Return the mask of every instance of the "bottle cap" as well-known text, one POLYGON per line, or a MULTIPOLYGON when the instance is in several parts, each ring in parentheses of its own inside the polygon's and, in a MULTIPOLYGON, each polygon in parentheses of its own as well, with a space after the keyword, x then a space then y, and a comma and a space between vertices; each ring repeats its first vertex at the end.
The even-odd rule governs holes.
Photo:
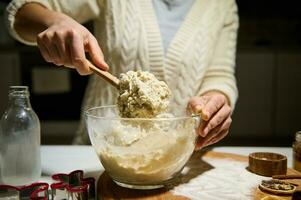
POLYGON ((16 96, 21 96, 19 95, 23 96, 26 95, 24 96, 29 96, 29 93, 28 86, 10 86, 9 89, 9 95, 16 96))

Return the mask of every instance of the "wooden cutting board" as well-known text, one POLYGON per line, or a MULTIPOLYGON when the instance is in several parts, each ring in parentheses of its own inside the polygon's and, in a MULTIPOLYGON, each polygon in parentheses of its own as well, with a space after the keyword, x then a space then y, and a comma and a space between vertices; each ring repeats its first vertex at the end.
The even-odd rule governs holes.
MULTIPOLYGON (((172 200, 188 200, 189 198, 182 196, 175 195, 168 191, 168 189, 145 190, 137 190, 124 188, 119 186, 115 184, 109 176, 104 172, 100 177, 98 181, 97 192, 99 200, 111 200, 115 199, 128 200, 167 200, 165 199, 172 200)), ((195 153, 191 158, 190 161, 195 161, 200 160, 201 163, 201 157, 220 159, 229 159, 242 162, 248 162, 248 157, 234 154, 226 153, 222 153, 210 151, 204 152, 200 151, 195 153)), ((267 196, 274 196, 270 194, 266 193, 262 191, 257 187, 252 190, 253 195, 254 193, 254 200, 260 200, 267 196)), ((301 179, 291 179, 290 182, 300 185, 297 187, 301 189, 301 179)), ((292 200, 291 196, 276 196, 279 198, 277 200, 292 200)), ((287 174, 301 174, 297 171, 289 168, 287 174)), ((202 167, 203 170, 206 171, 209 169, 203 166, 202 167)))
MULTIPOLYGON (((268 200, 290 200, 293 198, 289 195, 290 196, 283 196, 285 195, 279 196, 267 193, 262 191, 258 188, 254 188, 254 200, 263 200, 261 199, 268 200), (272 197, 269 199, 264 199, 264 197, 268 197, 266 196, 272 197), (275 198, 272 198, 273 197, 275 198)), ((285 180, 285 181, 296 184, 298 185, 297 190, 301 190, 301 179, 289 179, 285 180)), ((289 175, 300 175, 301 173, 293 169, 288 168, 287 173, 289 175)))

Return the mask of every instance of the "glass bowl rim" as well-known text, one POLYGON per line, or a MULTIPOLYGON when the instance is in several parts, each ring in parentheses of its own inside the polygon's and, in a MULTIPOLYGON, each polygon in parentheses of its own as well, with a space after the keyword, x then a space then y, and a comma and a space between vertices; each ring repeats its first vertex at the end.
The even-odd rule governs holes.
POLYGON ((98 119, 112 120, 116 120, 133 121, 166 121, 177 120, 194 119, 199 119, 200 117, 199 115, 195 114, 191 114, 191 116, 185 116, 167 117, 149 118, 132 118, 116 117, 112 117, 98 116, 91 114, 89 114, 90 111, 98 109, 107 108, 115 108, 118 106, 114 105, 107 105, 105 106, 98 106, 89 108, 84 111, 85 118, 86 117, 90 117, 98 119))

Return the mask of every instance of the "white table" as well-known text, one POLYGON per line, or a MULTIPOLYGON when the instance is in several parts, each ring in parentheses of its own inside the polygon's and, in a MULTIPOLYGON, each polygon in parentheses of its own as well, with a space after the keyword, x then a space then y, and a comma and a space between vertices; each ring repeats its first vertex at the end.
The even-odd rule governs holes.
MULTIPOLYGON (((96 154, 91 146, 59 146, 56 145, 52 146, 42 146, 41 150, 42 154, 42 171, 43 175, 42 180, 50 183, 52 182, 50 176, 55 173, 70 173, 71 171, 80 169, 85 172, 85 177, 93 177, 97 179, 104 170, 96 154)), ((267 152, 273 152, 282 154, 288 157, 288 167, 292 167, 292 148, 286 147, 215 147, 212 151, 232 153, 248 156, 249 153, 254 152, 262 151, 267 152)))
POLYGON ((44 182, 52 183, 50 176, 56 173, 69 173, 75 170, 83 170, 85 177, 93 177, 97 179, 101 174, 104 170, 92 146, 88 145, 43 145, 41 148, 42 172, 42 177, 41 181, 46 181, 44 182))

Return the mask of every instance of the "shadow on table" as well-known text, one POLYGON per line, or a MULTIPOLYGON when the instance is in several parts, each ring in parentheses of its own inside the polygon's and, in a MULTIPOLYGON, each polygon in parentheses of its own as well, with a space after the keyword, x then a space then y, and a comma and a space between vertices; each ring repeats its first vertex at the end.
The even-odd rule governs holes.
POLYGON ((182 171, 182 175, 178 178, 180 178, 180 181, 176 184, 172 187, 174 187, 180 184, 187 183, 192 179, 214 168, 213 166, 203 160, 202 158, 207 152, 211 150, 211 149, 208 148, 205 150, 195 152, 187 163, 185 167, 182 171))

